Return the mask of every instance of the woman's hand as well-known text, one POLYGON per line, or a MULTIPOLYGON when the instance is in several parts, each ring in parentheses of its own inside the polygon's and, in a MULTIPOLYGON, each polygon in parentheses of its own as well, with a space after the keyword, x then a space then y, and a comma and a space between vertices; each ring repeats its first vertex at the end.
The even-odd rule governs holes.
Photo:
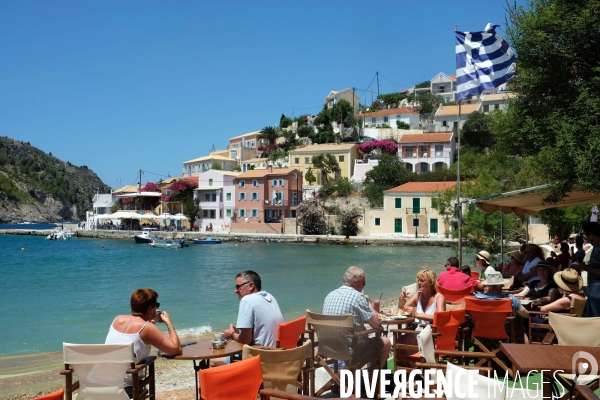
POLYGON ((166 327, 172 326, 172 322, 169 315, 166 311, 162 311, 161 316, 162 322, 163 322, 168 326, 166 327))

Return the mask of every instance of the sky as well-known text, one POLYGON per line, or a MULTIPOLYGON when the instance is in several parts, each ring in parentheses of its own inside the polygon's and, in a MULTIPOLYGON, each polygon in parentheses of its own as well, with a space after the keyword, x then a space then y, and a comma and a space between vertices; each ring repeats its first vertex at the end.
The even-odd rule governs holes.
POLYGON ((482 31, 488 22, 499 24, 498 34, 504 34, 506 0, 465 1, 461 0, 382 1, 372 2, 347 0, 219 1, 88 0, 84 1, 0 0, 0 134, 32 145, 76 166, 88 165, 108 185, 114 188, 138 182, 139 170, 143 170, 142 184, 169 176, 182 176, 183 162, 207 155, 212 146, 225 150, 229 138, 278 124, 282 113, 289 117, 319 113, 329 92, 354 87, 362 102, 371 104, 371 96, 400 91, 436 76, 440 72, 455 74, 454 31, 482 31), (379 71, 379 89, 375 77, 379 71))

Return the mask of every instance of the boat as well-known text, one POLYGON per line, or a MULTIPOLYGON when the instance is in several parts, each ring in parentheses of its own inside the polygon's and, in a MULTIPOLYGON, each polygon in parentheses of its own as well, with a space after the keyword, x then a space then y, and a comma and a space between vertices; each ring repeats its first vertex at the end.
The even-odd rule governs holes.
POLYGON ((75 233, 64 229, 65 228, 56 228, 44 239, 49 240, 67 240, 71 239, 75 237, 75 233))
POLYGON ((161 248, 176 248, 174 249, 180 248, 189 247, 189 243, 186 243, 185 239, 175 240, 168 240, 163 239, 153 238, 150 244, 152 247, 161 248))
POLYGON ((214 239, 210 237, 209 237, 205 239, 193 239, 193 243, 196 244, 220 244, 224 241, 221 239, 214 239))
POLYGON ((152 241, 152 232, 157 230, 155 229, 157 228, 143 228, 142 233, 137 235, 134 235, 134 239, 136 243, 151 243, 152 241))

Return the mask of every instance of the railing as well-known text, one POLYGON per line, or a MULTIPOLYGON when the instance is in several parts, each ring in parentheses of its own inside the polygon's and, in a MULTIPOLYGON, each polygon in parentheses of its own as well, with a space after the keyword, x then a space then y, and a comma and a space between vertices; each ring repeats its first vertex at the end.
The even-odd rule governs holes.
POLYGON ((416 158, 449 158, 450 156, 450 150, 446 150, 442 151, 438 151, 416 152, 408 153, 410 152, 403 153, 402 156, 403 159, 416 158))
POLYGON ((406 208, 406 214, 425 214, 426 212, 426 208, 406 208))

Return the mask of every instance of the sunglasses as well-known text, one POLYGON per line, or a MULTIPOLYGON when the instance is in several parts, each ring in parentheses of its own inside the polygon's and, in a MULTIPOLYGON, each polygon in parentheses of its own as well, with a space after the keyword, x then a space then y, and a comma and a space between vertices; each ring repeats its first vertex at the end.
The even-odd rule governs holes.
POLYGON ((239 284, 237 284, 235 285, 236 291, 239 291, 240 288, 249 283, 251 283, 251 281, 249 281, 239 284))
POLYGON ((156 303, 155 304, 154 306, 157 308, 160 308, 160 303, 158 302, 156 303))

